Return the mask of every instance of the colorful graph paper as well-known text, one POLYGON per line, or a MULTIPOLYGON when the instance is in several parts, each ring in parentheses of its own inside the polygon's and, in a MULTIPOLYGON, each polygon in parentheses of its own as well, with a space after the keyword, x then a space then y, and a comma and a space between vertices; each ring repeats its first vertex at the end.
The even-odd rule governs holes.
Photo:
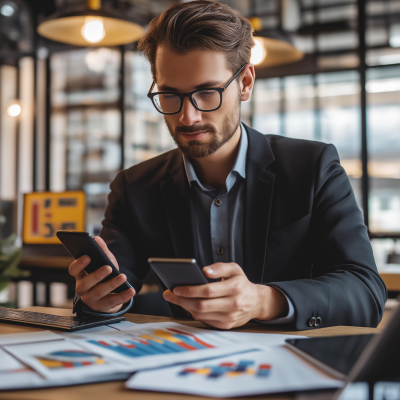
POLYGON ((214 348, 214 346, 200 339, 195 335, 171 328, 165 329, 156 329, 148 334, 143 334, 130 339, 108 340, 89 340, 88 342, 93 344, 132 358, 153 355, 158 355, 191 351, 214 348))
POLYGON ((37 356, 36 359, 38 361, 45 367, 50 369, 69 368, 73 368, 89 366, 94 365, 101 365, 106 362, 99 356, 95 354, 82 351, 72 350, 65 350, 63 351, 56 351, 48 354, 44 356, 37 356))
POLYGON ((265 378, 269 377, 272 367, 270 364, 260 364, 257 369, 251 368, 256 362, 249 360, 241 360, 237 363, 229 362, 224 362, 217 365, 207 367, 203 368, 185 368, 177 374, 180 376, 195 375, 203 375, 209 378, 214 378, 212 379, 223 377, 233 378, 245 375, 253 375, 259 377, 265 378))

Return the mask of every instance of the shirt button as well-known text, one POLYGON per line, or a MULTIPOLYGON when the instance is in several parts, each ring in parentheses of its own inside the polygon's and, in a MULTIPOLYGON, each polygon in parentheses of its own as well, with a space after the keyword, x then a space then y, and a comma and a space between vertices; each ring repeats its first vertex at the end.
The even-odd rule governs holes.
POLYGON ((222 203, 222 202, 218 197, 214 202, 216 206, 220 206, 222 203))
POLYGON ((219 247, 217 248, 217 252, 219 255, 223 255, 224 251, 224 248, 223 247, 219 247))

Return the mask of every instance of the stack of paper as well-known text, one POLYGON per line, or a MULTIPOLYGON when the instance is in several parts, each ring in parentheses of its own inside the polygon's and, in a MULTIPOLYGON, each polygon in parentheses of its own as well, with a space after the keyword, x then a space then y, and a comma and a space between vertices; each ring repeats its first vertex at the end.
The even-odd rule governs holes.
POLYGON ((312 368, 307 366, 293 354, 281 347, 270 348, 270 349, 250 351, 217 359, 194 363, 157 370, 145 371, 137 373, 126 383, 127 387, 132 389, 184 393, 216 397, 234 397, 279 392, 285 392, 318 389, 337 388, 341 386, 341 382, 327 377, 312 368))
POLYGON ((285 335, 226 332, 195 328, 175 323, 136 324, 126 322, 72 333, 55 334, 48 331, 13 335, 0 335, 0 390, 69 385, 101 381, 127 379, 133 372, 140 371, 127 382, 128 388, 161 391, 181 392, 221 397, 333 387, 337 387, 342 383, 323 375, 309 366, 282 346, 285 339, 292 336, 285 335))

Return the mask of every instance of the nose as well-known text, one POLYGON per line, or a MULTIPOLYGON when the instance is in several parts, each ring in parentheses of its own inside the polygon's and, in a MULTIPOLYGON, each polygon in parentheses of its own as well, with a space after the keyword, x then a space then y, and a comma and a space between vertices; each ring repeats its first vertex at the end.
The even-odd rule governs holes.
POLYGON ((183 125, 188 126, 201 122, 202 118, 201 117, 201 112, 195 108, 191 102, 189 97, 185 97, 183 101, 182 108, 180 114, 179 120, 183 125))

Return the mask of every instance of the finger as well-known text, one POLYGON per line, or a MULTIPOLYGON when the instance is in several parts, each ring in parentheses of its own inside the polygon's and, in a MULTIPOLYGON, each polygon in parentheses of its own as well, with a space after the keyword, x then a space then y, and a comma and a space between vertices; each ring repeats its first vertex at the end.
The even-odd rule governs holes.
POLYGON ((180 306, 186 309, 190 312, 205 314, 214 312, 218 312, 225 313, 232 308, 232 297, 226 297, 211 299, 196 299, 181 297, 176 295, 170 291, 164 291, 164 298, 168 301, 175 304, 180 306))
POLYGON ((181 286, 174 288, 173 293, 179 296, 183 297, 194 298, 213 297, 215 296, 211 296, 212 290, 208 286, 212 284, 204 284, 206 285, 186 286, 181 286), (204 295, 205 293, 209 293, 209 295, 208 296, 204 295))
POLYGON ((215 298, 228 296, 232 295, 236 295, 242 292, 242 285, 243 281, 241 276, 235 276, 230 279, 218 282, 209 283, 204 285, 192 286, 182 286, 176 287, 173 291, 173 293, 179 296, 189 298, 215 298))
POLYGON ((126 275, 122 274, 118 275, 118 276, 113 278, 106 282, 97 285, 90 290, 89 294, 91 299, 96 300, 97 300, 109 294, 114 290, 124 283, 127 279, 126 275))
POLYGON ((208 320, 206 321, 201 321, 203 324, 211 328, 223 329, 225 329, 218 325, 222 325, 220 321, 208 320))
POLYGON ((229 330, 233 328, 234 327, 244 325, 242 324, 235 325, 237 324, 230 322, 224 322, 220 320, 201 320, 201 322, 207 326, 223 330, 229 330))
POLYGON ((94 309, 107 312, 107 311, 111 310, 116 307, 125 303, 131 299, 135 295, 135 291, 131 288, 123 292, 117 294, 115 293, 111 293, 92 303, 93 304, 88 306, 94 309))
POLYGON ((82 256, 71 263, 68 270, 70 275, 74 277, 78 280, 83 278, 84 276, 88 275, 84 269, 90 262, 90 257, 88 256, 82 256))
POLYGON ((115 257, 108 248, 107 244, 104 241, 101 237, 97 236, 94 237, 94 238, 97 243, 113 264, 119 271, 119 266, 117 261, 115 257))
POLYGON ((219 312, 213 313, 200 314, 189 310, 192 316, 195 320, 204 321, 211 321, 228 322, 229 318, 228 314, 226 313, 219 312))
POLYGON ((238 264, 234 263, 221 263, 219 262, 203 268, 204 273, 210 278, 216 279, 219 278, 230 278, 236 275, 244 275, 244 271, 242 269, 238 264))
POLYGON ((107 276, 112 272, 112 270, 110 266, 103 266, 97 270, 85 276, 81 279, 77 280, 76 288, 76 292, 81 295, 91 289, 100 282, 107 276))

